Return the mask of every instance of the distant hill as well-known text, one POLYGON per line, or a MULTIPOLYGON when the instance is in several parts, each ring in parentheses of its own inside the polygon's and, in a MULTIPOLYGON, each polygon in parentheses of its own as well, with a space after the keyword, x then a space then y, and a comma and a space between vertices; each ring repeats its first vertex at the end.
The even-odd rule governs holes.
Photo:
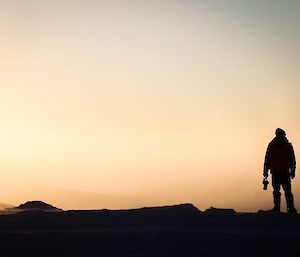
POLYGON ((236 213, 234 209, 226 209, 210 207, 210 208, 204 211, 204 212, 206 215, 223 216, 229 216, 236 215, 236 213))
POLYGON ((74 190, 58 190, 42 190, 34 192, 30 195, 29 195, 27 199, 23 199, 24 203, 28 199, 43 199, 43 201, 47 203, 51 203, 55 206, 62 206, 66 210, 72 210, 76 209, 78 210, 105 209, 103 208, 112 209, 128 209, 137 208, 145 206, 150 206, 154 203, 143 198, 138 197, 129 197, 117 195, 106 194, 74 190))
POLYGON ((42 201, 29 201, 13 209, 21 211, 32 210, 50 211, 60 211, 63 209, 60 209, 44 202, 42 201))
POLYGON ((0 203, 0 210, 6 210, 4 209, 14 208, 14 206, 8 204, 2 203, 0 203))

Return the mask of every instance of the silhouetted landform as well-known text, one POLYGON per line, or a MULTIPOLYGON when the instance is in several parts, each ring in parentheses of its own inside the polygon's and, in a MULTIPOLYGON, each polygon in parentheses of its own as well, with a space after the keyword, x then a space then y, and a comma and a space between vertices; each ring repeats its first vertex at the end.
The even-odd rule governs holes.
POLYGON ((22 211, 30 211, 34 210, 47 211, 60 211, 63 209, 60 209, 44 202, 42 201, 29 201, 15 208, 14 209, 22 211))
POLYGON ((234 215, 237 213, 232 209, 223 209, 211 207, 211 208, 208 209, 204 211, 205 214, 210 215, 225 216, 229 216, 234 215))
POLYGON ((12 205, 7 204, 3 203, 0 203, 0 210, 4 210, 10 208, 14 208, 14 206, 12 205))
POLYGON ((300 250, 300 216, 295 214, 276 213, 267 211, 261 211, 257 213, 238 213, 231 209, 223 209, 211 208, 203 212, 199 210, 191 204, 182 204, 173 206, 151 207, 128 210, 78 210, 51 212, 40 210, 25 211, 7 215, 0 215, 0 235, 1 255, 6 257, 15 256, 66 256, 79 257, 108 256, 112 257, 139 256, 159 257, 166 256, 174 257, 217 256, 243 257, 264 256, 280 257, 299 256, 300 250))

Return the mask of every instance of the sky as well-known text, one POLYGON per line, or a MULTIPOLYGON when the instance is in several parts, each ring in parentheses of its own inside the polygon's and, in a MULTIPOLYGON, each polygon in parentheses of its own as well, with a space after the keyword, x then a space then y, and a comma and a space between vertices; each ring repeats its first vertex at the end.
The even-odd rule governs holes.
MULTIPOLYGON (((209 0, 152 0, 0 0, 0 202, 17 205, 28 200, 43 200, 64 209, 129 208, 190 202, 202 210, 210 207, 233 208, 239 211, 253 211, 272 208, 272 190, 262 191, 262 173, 265 150, 277 127, 283 128, 294 147, 297 160, 300 152, 300 29, 300 2, 296 0, 209 0)), ((293 183, 296 206, 300 210, 300 178, 296 176, 293 183)))

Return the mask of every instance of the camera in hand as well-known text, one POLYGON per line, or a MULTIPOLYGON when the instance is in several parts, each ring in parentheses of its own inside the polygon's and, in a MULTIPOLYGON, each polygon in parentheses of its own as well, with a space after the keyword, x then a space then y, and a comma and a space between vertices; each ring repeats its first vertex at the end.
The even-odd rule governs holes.
POLYGON ((265 179, 264 177, 262 184, 263 182, 263 190, 267 190, 267 189, 269 182, 266 177, 265 179))

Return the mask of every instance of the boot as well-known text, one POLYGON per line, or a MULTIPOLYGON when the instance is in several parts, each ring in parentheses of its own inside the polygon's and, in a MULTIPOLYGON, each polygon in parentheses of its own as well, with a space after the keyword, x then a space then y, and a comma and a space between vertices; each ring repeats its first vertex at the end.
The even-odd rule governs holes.
POLYGON ((293 194, 291 193, 286 193, 286 195, 287 209, 288 213, 297 213, 297 211, 294 206, 294 201, 293 194))
POLYGON ((281 193, 276 191, 275 191, 273 192, 273 196, 274 206, 273 211, 277 211, 280 212, 281 195, 281 193))

